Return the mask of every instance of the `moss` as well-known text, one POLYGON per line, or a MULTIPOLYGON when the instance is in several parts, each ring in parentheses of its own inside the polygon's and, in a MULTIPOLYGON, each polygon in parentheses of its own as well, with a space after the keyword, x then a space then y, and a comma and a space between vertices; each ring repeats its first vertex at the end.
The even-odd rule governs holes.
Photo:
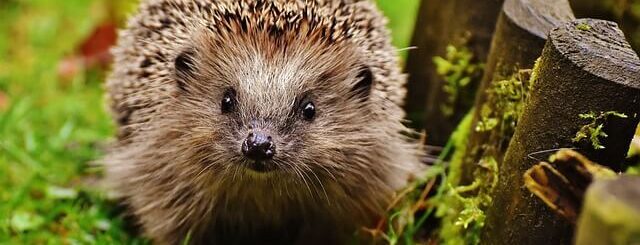
POLYGON ((542 62, 542 57, 539 57, 535 62, 531 72, 531 76, 530 77, 528 87, 529 85, 529 90, 530 92, 533 85, 539 78, 540 69, 542 62))
POLYGON ((476 178, 472 184, 465 186, 453 186, 450 182, 438 208, 436 215, 442 218, 442 225, 439 236, 442 240, 442 244, 476 244, 480 242, 479 234, 484 224, 486 216, 484 211, 491 203, 491 199, 490 194, 498 183, 498 167, 496 159, 492 157, 487 157, 481 160, 479 164, 481 168, 478 170, 483 174, 475 173, 476 178))
POLYGON ((471 132, 470 131, 472 123, 473 115, 475 113, 475 109, 473 107, 471 110, 463 119, 459 124, 457 128, 452 134, 451 139, 453 143, 454 148, 454 152, 451 158, 449 165, 448 178, 449 184, 457 185, 460 179, 460 172, 464 158, 467 146, 467 140, 471 132))
POLYGON ((471 82, 482 73, 483 65, 479 64, 473 63, 474 57, 470 49, 464 46, 458 47, 450 44, 446 48, 446 52, 445 57, 436 56, 433 59, 436 69, 437 74, 445 81, 442 89, 447 95, 446 101, 442 104, 440 109, 444 115, 449 116, 454 114, 456 106, 461 98, 461 91, 468 87, 471 82))
MULTIPOLYGON (((517 121, 521 115, 532 84, 537 78, 537 71, 527 70, 518 70, 504 79, 494 80, 486 91, 486 102, 481 106, 478 120, 472 129, 480 133, 486 134, 488 138, 480 144, 471 156, 465 156, 469 151, 458 152, 454 154, 448 174, 450 176, 447 190, 436 214, 442 218, 442 227, 439 234, 443 244, 476 244, 480 242, 480 232, 484 226, 486 217, 484 211, 492 204, 491 195, 498 182, 498 164, 502 159, 502 152, 513 134, 517 121), (462 170, 463 164, 471 164, 478 166, 473 173, 473 181, 470 185, 460 186, 457 178, 462 170), (463 155, 455 158, 457 154, 463 155), (460 164, 455 160, 460 159, 460 164)), ((535 62, 539 65, 540 61, 535 62)))
POLYGON ((490 193, 496 185, 498 180, 498 169, 496 160, 491 157, 484 158, 479 164, 480 168, 475 180, 472 184, 465 186, 460 186, 459 184, 462 167, 467 145, 467 140, 471 132, 471 126, 473 110, 465 118, 454 133, 452 139, 455 150, 451 159, 447 175, 448 177, 445 183, 445 189, 442 195, 432 198, 437 207, 436 216, 442 218, 441 227, 439 234, 442 244, 477 244, 479 241, 479 234, 480 230, 484 225, 485 215, 483 210, 491 203, 490 193))
POLYGON ((526 70, 521 71, 506 79, 493 82, 487 91, 487 101, 482 106, 480 117, 475 127, 476 132, 488 132, 496 129, 500 135, 506 136, 512 134, 518 119, 522 112, 524 104, 528 94, 530 86, 528 81, 524 79, 526 70))
POLYGON ((581 127, 572 140, 575 144, 585 140, 589 141, 593 148, 597 150, 606 148, 600 142, 601 138, 605 138, 609 136, 603 131, 604 123, 607 119, 612 116, 620 118, 628 118, 628 116, 622 113, 613 111, 606 112, 601 112, 597 115, 595 112, 591 112, 578 115, 582 119, 589 120, 590 122, 581 127))
POLYGON ((579 30, 583 31, 587 31, 591 30, 592 27, 589 25, 585 23, 581 23, 577 25, 576 24, 576 28, 579 30))
POLYGON ((498 124, 499 122, 498 118, 492 117, 493 111, 489 105, 487 104, 483 104, 481 110, 480 114, 480 118, 475 127, 475 131, 480 132, 485 132, 493 130, 498 124))

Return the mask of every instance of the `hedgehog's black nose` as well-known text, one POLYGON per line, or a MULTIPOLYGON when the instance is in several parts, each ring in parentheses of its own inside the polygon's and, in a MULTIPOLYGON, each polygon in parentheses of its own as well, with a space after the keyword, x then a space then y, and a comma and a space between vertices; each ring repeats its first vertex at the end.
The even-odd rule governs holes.
POLYGON ((272 137, 265 134, 261 132, 254 132, 249 134, 247 138, 244 141, 241 148, 243 154, 247 157, 253 160, 258 161, 264 161, 273 158, 275 151, 275 145, 272 140, 272 137))

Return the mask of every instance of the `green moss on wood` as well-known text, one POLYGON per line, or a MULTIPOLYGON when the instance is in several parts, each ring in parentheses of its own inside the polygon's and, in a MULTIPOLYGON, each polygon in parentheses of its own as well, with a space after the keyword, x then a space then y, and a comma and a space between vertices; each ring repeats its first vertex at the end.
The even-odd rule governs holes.
POLYGON ((497 184, 498 178, 498 168, 496 159, 491 157, 484 158, 478 163, 480 167, 476 173, 476 179, 472 184, 464 186, 459 185, 460 177, 465 155, 467 144, 467 140, 470 134, 473 111, 471 111, 465 118, 454 133, 452 139, 455 150, 450 162, 447 174, 448 177, 445 183, 445 190, 443 194, 432 199, 437 206, 437 210, 436 215, 442 219, 439 235, 441 244, 475 244, 479 243, 479 236, 481 228, 484 226, 484 221, 486 217, 484 211, 487 206, 491 204, 491 199, 489 194, 497 184))
POLYGON ((450 182, 438 208, 436 215, 442 218, 440 234, 441 244, 478 244, 480 241, 480 232, 485 223, 486 216, 484 211, 492 202, 490 194, 498 183, 498 168, 496 159, 491 157, 486 157, 479 162, 480 167, 479 170, 484 174, 476 174, 477 177, 472 184, 465 186, 453 186, 450 182))
POLYGON ((576 27, 578 30, 587 31, 591 30, 591 26, 585 23, 581 23, 577 25, 576 26, 576 27))
POLYGON ((517 120, 522 112, 525 99, 526 100, 529 90, 529 81, 525 78, 528 71, 524 70, 512 75, 510 78, 493 82, 487 91, 487 102, 483 104, 481 109, 480 118, 475 126, 476 132, 488 132, 498 128, 500 136, 511 135, 515 127, 517 120))
POLYGON ((529 91, 531 91, 531 89, 534 83, 538 80, 539 76, 540 68, 542 65, 542 57, 539 57, 535 62, 531 72, 531 74, 528 85, 529 87, 529 91))
POLYGON ((472 110, 465 116, 451 136, 451 140, 453 143, 454 151, 452 155, 451 159, 449 163, 449 169, 447 173, 448 177, 448 183, 454 185, 458 185, 460 178, 460 171, 464 158, 464 154, 466 150, 467 145, 467 141, 471 132, 470 131, 472 120, 473 114, 476 108, 472 108, 472 110))
POLYGON ((447 116, 452 116, 455 112, 456 105, 461 99, 461 90, 465 89, 471 83, 473 79, 481 74, 483 68, 483 64, 477 64, 473 62, 474 58, 472 51, 468 48, 464 46, 457 47, 450 44, 446 48, 446 53, 444 57, 437 56, 433 58, 437 74, 445 81, 442 89, 447 95, 447 100, 442 104, 440 108, 443 114, 447 116))

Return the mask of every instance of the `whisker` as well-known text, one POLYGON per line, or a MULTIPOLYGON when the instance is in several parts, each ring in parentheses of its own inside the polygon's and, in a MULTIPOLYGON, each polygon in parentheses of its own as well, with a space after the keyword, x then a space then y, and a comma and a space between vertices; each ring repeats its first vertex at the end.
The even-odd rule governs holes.
POLYGON ((325 197, 327 204, 331 205, 329 198, 329 197, 325 188, 322 182, 318 176, 315 172, 316 171, 310 171, 313 175, 317 181, 320 185, 325 197))

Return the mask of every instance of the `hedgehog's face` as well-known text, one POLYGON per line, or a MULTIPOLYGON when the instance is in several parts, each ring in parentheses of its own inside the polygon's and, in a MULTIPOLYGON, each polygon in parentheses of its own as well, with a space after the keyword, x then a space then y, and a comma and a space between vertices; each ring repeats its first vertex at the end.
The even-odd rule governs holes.
POLYGON ((371 137, 373 129, 364 125, 376 125, 376 117, 372 109, 372 88, 374 76, 356 47, 341 44, 325 45, 308 43, 302 39, 288 43, 280 39, 265 37, 266 42, 235 44, 206 42, 187 49, 175 58, 176 87, 178 103, 183 104, 181 113, 192 125, 180 125, 197 133, 186 134, 182 137, 198 137, 202 140, 193 145, 207 145, 209 160, 204 163, 217 165, 218 169, 231 169, 230 173, 243 171, 255 174, 279 172, 299 175, 307 172, 335 174, 334 168, 348 172, 349 167, 364 165, 356 161, 376 155, 377 146, 383 144, 381 137, 371 137))

